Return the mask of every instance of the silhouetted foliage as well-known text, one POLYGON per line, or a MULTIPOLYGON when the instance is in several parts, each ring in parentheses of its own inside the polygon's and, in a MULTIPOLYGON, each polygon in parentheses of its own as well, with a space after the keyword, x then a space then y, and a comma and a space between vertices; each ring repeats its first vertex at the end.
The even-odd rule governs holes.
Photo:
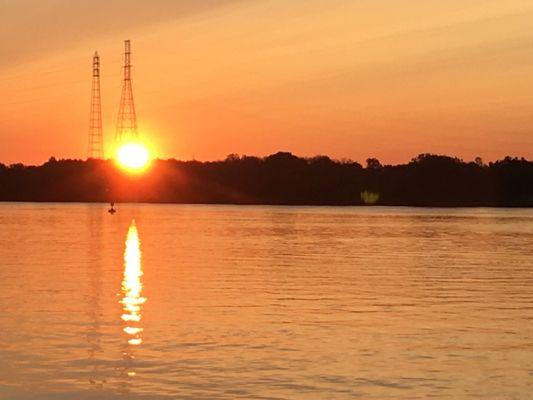
POLYGON ((382 166, 379 160, 375 158, 369 158, 366 160, 367 166, 367 168, 372 169, 377 169, 382 168, 382 166))
POLYGON ((109 160, 57 160, 53 157, 41 166, 25 166, 21 164, 0 165, 0 200, 5 201, 160 202, 195 203, 270 204, 357 205, 365 204, 419 206, 533 206, 533 162, 522 159, 509 157, 487 165, 480 159, 470 162, 446 156, 421 154, 407 164, 393 166, 383 165, 375 158, 368 158, 366 168, 350 160, 335 161, 323 155, 310 158, 301 158, 287 152, 281 152, 262 158, 232 154, 223 161, 208 162, 167 160, 155 160, 148 171, 140 175, 128 174, 119 169, 109 160))

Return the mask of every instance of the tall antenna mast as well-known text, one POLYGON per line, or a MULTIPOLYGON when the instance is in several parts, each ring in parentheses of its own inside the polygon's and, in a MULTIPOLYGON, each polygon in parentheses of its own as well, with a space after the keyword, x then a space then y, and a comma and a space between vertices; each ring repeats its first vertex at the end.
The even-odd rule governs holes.
POLYGON ((88 144, 88 158, 98 159, 102 159, 104 155, 103 144, 101 100, 100 81, 100 62, 98 53, 96 51, 93 56, 92 71, 92 90, 90 114, 88 144))
POLYGON ((133 96, 131 80, 131 63, 130 65, 131 53, 130 40, 125 40, 124 66, 123 69, 124 73, 122 91, 117 122, 116 135, 115 139, 118 144, 129 140, 138 138, 137 123, 133 96))

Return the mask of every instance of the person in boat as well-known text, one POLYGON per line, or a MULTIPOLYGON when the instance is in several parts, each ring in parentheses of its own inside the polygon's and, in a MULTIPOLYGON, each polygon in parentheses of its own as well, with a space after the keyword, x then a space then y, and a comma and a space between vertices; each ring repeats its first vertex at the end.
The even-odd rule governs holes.
POLYGON ((112 214, 116 213, 116 210, 114 208, 114 202, 111 202, 110 204, 110 208, 108 210, 109 213, 112 214))

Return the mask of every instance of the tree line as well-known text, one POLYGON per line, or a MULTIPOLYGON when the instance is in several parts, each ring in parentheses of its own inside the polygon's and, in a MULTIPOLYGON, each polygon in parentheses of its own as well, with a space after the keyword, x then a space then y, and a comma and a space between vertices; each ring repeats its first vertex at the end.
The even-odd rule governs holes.
POLYGON ((382 165, 376 158, 369 158, 365 166, 350 160, 333 160, 326 156, 302 158, 287 152, 279 152, 263 158, 230 154, 225 160, 208 162, 168 160, 154 160, 148 170, 141 174, 126 173, 115 165, 112 160, 58 160, 52 158, 41 166, 25 166, 21 164, 0 165, 0 201, 117 202, 244 204, 299 205, 376 205, 399 206, 494 206, 533 207, 533 162, 520 158, 509 157, 485 165, 479 158, 472 162, 465 162, 457 158, 440 155, 422 154, 402 165, 382 165))

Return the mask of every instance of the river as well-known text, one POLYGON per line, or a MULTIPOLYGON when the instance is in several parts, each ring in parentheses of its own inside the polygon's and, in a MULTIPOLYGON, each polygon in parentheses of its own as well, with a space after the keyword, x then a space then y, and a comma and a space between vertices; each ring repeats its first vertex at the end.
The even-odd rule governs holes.
POLYGON ((0 211, 0 399, 134 399, 428 399, 527 399, 533 394, 533 209, 427 209, 372 207, 294 207, 119 204, 115 215, 107 214, 107 204, 2 203, 0 211))

